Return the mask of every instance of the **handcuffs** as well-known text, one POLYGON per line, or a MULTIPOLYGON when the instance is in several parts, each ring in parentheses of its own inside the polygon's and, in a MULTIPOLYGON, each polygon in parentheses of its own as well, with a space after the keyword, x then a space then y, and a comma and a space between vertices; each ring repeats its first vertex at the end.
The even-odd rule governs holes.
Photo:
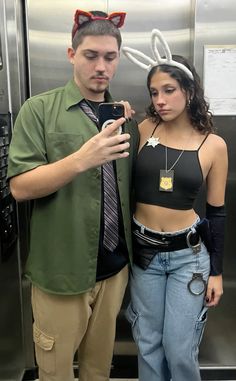
POLYGON ((198 296, 204 293, 206 289, 207 285, 206 281, 203 278, 203 274, 201 273, 193 273, 192 278, 188 283, 187 285, 189 292, 193 295, 198 296))
MULTIPOLYGON (((196 272, 192 274, 192 279, 188 282, 187 286, 189 291, 192 295, 198 296, 202 294, 206 291, 207 286, 207 282, 204 280, 203 275, 204 274, 196 272)), ((194 254, 198 254, 200 252, 201 248, 201 238, 199 235, 199 240, 197 244, 195 245, 191 245, 190 239, 192 234, 194 234, 194 233, 191 229, 187 234, 186 238, 187 244, 189 248, 191 248, 194 254)))

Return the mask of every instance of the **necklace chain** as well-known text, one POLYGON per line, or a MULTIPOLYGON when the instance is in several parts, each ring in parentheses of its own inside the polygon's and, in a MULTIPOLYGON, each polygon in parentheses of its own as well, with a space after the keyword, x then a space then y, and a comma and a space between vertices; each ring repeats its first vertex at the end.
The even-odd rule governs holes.
MULTIPOLYGON (((179 155, 175 161, 168 170, 167 166, 168 168, 168 149, 166 144, 165 146, 165 172, 168 173, 174 168, 179 161, 185 151, 186 146, 189 141, 190 141, 192 135, 192 131, 190 135, 190 136, 186 143, 185 148, 181 151, 179 155)), ((158 138, 156 138, 153 136, 158 126, 158 124, 157 124, 154 129, 150 137, 151 138, 148 139, 149 144, 147 145, 151 145, 154 147, 158 144, 159 144, 160 140, 158 136, 158 138), (155 140, 155 144, 154 142, 151 144, 151 141, 149 143, 149 141, 150 140, 153 140, 151 139, 155 140)))
POLYGON ((191 133, 187 141, 186 141, 184 149, 182 150, 177 158, 170 168, 168 170, 168 149, 166 144, 165 146, 165 169, 166 173, 170 172, 176 165, 179 161, 185 151, 187 145, 191 138, 193 130, 192 132, 191 130, 191 133))
POLYGON ((167 146, 165 146, 165 169, 166 173, 167 173, 173 169, 180 159, 183 154, 185 150, 186 149, 183 149, 175 161, 169 169, 167 169, 168 163, 168 161, 167 146))

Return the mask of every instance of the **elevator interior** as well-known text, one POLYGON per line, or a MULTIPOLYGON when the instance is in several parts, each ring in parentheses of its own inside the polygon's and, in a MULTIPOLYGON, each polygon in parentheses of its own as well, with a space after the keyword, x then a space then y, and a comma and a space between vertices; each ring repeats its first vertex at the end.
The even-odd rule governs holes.
MULTIPOLYGON (((1 227, 5 224, 11 225, 13 229, 7 245, 1 228, 0 243, 0 380, 21 380, 25 370, 35 368, 31 328, 32 320, 30 301, 30 290, 28 282, 22 277, 24 264, 28 251, 29 205, 15 205, 8 192, 5 177, 6 173, 8 141, 13 123, 21 105, 27 97, 64 84, 71 78, 72 71, 66 57, 66 50, 70 43, 70 35, 74 11, 77 8, 88 10, 95 9, 111 12, 121 10, 127 12, 126 22, 122 30, 123 44, 138 49, 150 56, 150 33, 153 28, 159 28, 165 36, 172 52, 190 57, 203 80, 204 74, 204 45, 236 45, 236 4, 234 0, 217 1, 209 0, 150 0, 145 3, 141 0, 119 0, 93 0, 89 1, 83 0, 55 0, 51 2, 44 0, 0 0, 0 161, 0 201, 1 227)), ((202 371, 220 371, 223 379, 224 374, 236 378, 236 332, 235 328, 236 318, 236 263, 234 233, 236 225, 236 177, 235 156, 236 122, 235 115, 214 116, 214 121, 219 133, 227 142, 229 153, 229 170, 226 199, 227 217, 226 240, 224 267, 224 294, 219 306, 209 312, 208 322, 200 350, 200 363, 202 371)), ((145 87, 146 73, 121 56, 119 69, 111 85, 111 91, 115 99, 128 99, 136 111, 136 120, 141 121, 144 117, 145 107, 148 103, 148 95, 145 87)), ((130 328, 124 317, 124 312, 129 296, 128 290, 118 319, 117 336, 114 352, 114 372, 123 369, 122 377, 137 376, 136 361, 136 349, 132 339, 130 328)), ((197 204, 200 215, 204 209, 204 191, 197 204)))

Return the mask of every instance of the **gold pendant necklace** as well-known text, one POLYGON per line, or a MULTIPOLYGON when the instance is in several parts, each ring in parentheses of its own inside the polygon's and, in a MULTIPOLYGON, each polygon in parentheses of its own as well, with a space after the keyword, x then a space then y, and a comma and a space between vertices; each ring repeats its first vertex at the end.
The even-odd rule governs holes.
POLYGON ((164 170, 160 169, 160 177, 159 190, 162 191, 169 192, 173 192, 174 182, 174 171, 173 169, 176 165, 180 159, 184 152, 184 150, 181 151, 181 152, 175 161, 169 169, 167 169, 168 163, 167 145, 166 147, 165 145, 165 168, 164 170))

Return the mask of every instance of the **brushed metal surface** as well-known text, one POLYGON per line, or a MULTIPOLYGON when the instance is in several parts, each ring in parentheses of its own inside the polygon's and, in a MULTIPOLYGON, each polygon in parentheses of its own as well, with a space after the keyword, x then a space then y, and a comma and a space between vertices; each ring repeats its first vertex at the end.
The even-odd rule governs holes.
MULTIPOLYGON (((140 0, 120 0, 118 6, 116 0, 107 1, 94 1, 89 3, 89 9, 100 9, 110 12, 120 10, 127 12, 125 24, 121 30, 123 39, 123 46, 129 46, 140 50, 147 54, 151 54, 150 45, 150 33, 153 28, 161 29, 173 53, 185 55, 193 61, 201 77, 203 65, 203 44, 235 44, 236 24, 235 20, 236 4, 234 0, 227 0, 223 2, 217 2, 213 0, 168 0, 164 2, 160 0, 151 0, 144 2, 140 0)), ((70 35, 73 11, 78 5, 77 1, 56 1, 52 2, 31 0, 28 8, 30 74, 31 82, 31 92, 34 94, 65 83, 71 75, 72 71, 66 57, 66 49, 70 42, 70 35), (43 20, 37 16, 41 10, 46 16, 43 20)), ((235 117, 216 117, 215 121, 220 133, 225 139, 229 146, 229 157, 230 161, 227 194, 228 219, 226 237, 225 272, 225 294, 219 307, 210 312, 210 316, 201 347, 200 356, 200 364, 225 365, 231 366, 236 364, 236 346, 232 344, 235 339, 234 334, 230 335, 220 321, 227 321, 231 332, 236 321, 236 303, 232 297, 235 290, 235 285, 230 283, 230 279, 235 276, 236 260, 233 236, 236 224, 235 218, 235 151, 234 144, 236 131, 235 127, 235 117), (231 314, 228 309, 229 301, 231 305, 231 314)), ((146 72, 130 63, 122 54, 117 73, 110 86, 113 95, 116 100, 128 99, 136 111, 136 118, 139 122, 145 116, 145 108, 149 102, 149 98, 146 88, 146 72)), ((117 340, 115 347, 115 353, 124 352, 126 347, 128 353, 135 353, 136 349, 133 343, 129 327, 125 322, 121 314, 121 318, 118 324, 117 340)), ((86 0, 80 2, 79 7, 83 9, 88 9, 86 0)))
MULTIPOLYGON (((9 380, 19 381, 22 380, 25 368, 23 330, 22 297, 21 272, 21 261, 19 248, 16 242, 11 246, 11 249, 6 249, 7 244, 2 244, 0 235, 0 332, 0 380, 4 381, 9 380)), ((25 80, 25 73, 22 75, 23 65, 25 61, 25 55, 23 54, 22 26, 23 21, 21 3, 13 0, 2 0, 0 3, 0 30, 2 62, 2 70, 0 70, 0 126, 6 125, 11 126, 20 107, 25 98, 24 92, 25 88, 23 84, 25 80)), ((6 205, 6 201, 3 197, 0 201, 0 208, 1 212, 6 205)))
POLYGON ((8 69, 8 57, 6 53, 6 41, 7 37, 6 28, 6 11, 5 2, 1 1, 3 2, 0 2, 0 21, 1 19, 0 26, 0 113, 3 114, 7 114, 9 111, 9 104, 8 83, 7 84, 8 77, 7 73, 8 69))
MULTIPOLYGON (((71 33, 74 11, 77 7, 86 10, 96 9, 110 12, 119 10, 127 12, 126 22, 121 31, 123 38, 123 44, 140 50, 147 54, 151 54, 150 45, 150 35, 153 28, 161 29, 173 53, 181 54, 190 58, 194 63, 201 77, 203 76, 203 46, 211 44, 236 44, 236 0, 227 0, 223 2, 211 0, 149 0, 145 2, 141 0, 100 0, 83 0, 53 0, 26 0, 22 1, 2 0, 0 4, 0 15, 2 15, 2 7, 5 3, 8 24, 0 23, 0 35, 1 41, 6 38, 9 43, 9 49, 7 53, 2 43, 3 68, 0 72, 0 106, 3 101, 1 90, 9 75, 11 79, 8 88, 11 94, 10 101, 14 118, 27 95, 27 85, 32 96, 52 88, 63 85, 72 77, 72 68, 67 59, 67 47, 71 45, 71 33), (9 70, 4 72, 5 67, 4 62, 10 58, 9 70), (24 4, 27 18, 23 20, 22 4, 24 4), (24 23, 26 27, 27 40, 24 37, 24 23), (24 52, 24 48, 27 41, 27 56, 24 52)), ((227 216, 224 282, 225 291, 220 305, 210 311, 208 322, 200 349, 200 366, 214 369, 223 367, 230 368, 236 366, 236 302, 235 298, 236 288, 236 262, 234 237, 236 224, 236 170, 235 166, 236 158, 235 142, 236 134, 236 116, 228 117, 221 116, 214 119, 220 135, 226 140, 229 150, 229 172, 226 196, 227 216)), ((139 122, 145 116, 145 107, 150 103, 146 87, 146 72, 133 65, 121 54, 120 63, 117 73, 111 84, 111 91, 115 100, 128 99, 136 111, 136 118, 139 122)), ((117 337, 114 354, 119 355, 136 355, 137 351, 133 341, 129 324, 124 319, 123 313, 129 299, 128 291, 118 321, 117 337)), ((31 317, 28 284, 23 284, 23 309, 25 313, 24 330, 27 334, 26 346, 32 352, 31 317)), ((4 293, 0 291, 0 301, 6 304, 7 296, 11 295, 12 287, 4 293)), ((9 310, 12 315, 9 324, 15 322, 14 309, 10 302, 9 310)), ((33 353, 28 353, 28 365, 32 365, 33 353)), ((15 348, 20 356, 19 343, 15 342, 15 348)), ((0 343, 3 334, 0 330, 0 343)), ((15 281, 18 275, 14 273, 15 281)), ((1 318, 0 326, 4 323, 1 318)), ((27 256, 24 251, 22 257, 27 256)), ((1 286, 4 291, 4 282, 1 286)), ((3 348, 0 344, 0 353, 3 348)))
MULTIPOLYGON (((228 146, 229 158, 229 169, 226 194, 226 205, 227 213, 226 236, 224 264, 224 294, 218 307, 210 311, 207 325, 201 346, 200 355, 200 359, 201 363, 211 365, 236 366, 236 332, 235 328, 236 322, 236 258, 235 254, 236 250, 235 232, 236 222, 236 156, 235 144, 236 138, 236 109, 235 116, 218 116, 214 117, 214 121, 220 136, 224 138, 228 146)), ((202 78, 203 76, 203 55, 204 45, 219 45, 236 44, 236 4, 234 0, 227 0, 223 2, 211 0, 197 0, 195 7, 194 59, 195 65, 202 78)), ((225 83, 225 86, 230 86, 230 83, 225 83)))
POLYGON ((25 2, 28 15, 28 39, 29 59, 30 81, 30 94, 34 95, 52 88, 63 85, 72 77, 72 67, 67 58, 67 49, 71 44, 71 32, 73 23, 74 11, 78 8, 88 10, 93 8, 92 3, 97 10, 107 11, 107 0, 89 2, 89 9, 88 8, 88 1, 84 0, 79 1, 73 0, 64 1, 60 0, 52 1, 44 0, 36 1, 38 0, 28 1, 25 2), (44 17, 38 16, 43 14, 44 17))
MULTIPOLYGON (((123 46, 128 46, 141 51, 150 56, 151 55, 150 38, 152 29, 157 28, 162 31, 173 53, 180 54, 190 57, 191 53, 190 46, 191 10, 191 0, 178 0, 180 1, 166 0, 164 5, 162 0, 150 0, 145 2, 141 0, 129 1, 121 0, 119 3, 119 8, 127 12, 127 17, 126 22, 122 30, 123 42, 123 46)), ((126 97, 134 107, 136 111, 136 119, 139 121, 143 119, 145 115, 145 109, 149 102, 149 98, 146 86, 147 71, 141 69, 129 61, 122 54, 117 74, 111 84, 111 89, 115 99, 120 100, 126 97)), ((114 0, 110 0, 108 3, 109 11, 115 11, 117 2, 114 0)))

